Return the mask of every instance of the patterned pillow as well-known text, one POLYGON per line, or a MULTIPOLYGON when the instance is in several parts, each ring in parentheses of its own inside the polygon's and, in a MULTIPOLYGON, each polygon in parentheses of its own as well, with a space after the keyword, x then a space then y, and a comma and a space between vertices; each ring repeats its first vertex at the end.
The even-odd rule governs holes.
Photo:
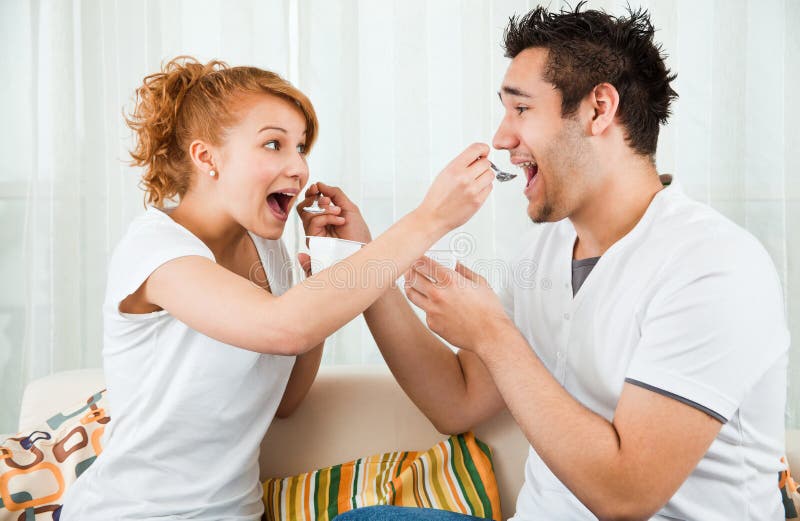
POLYGON ((11 521, 58 520, 63 493, 93 462, 102 451, 100 439, 110 418, 106 414, 103 406, 105 389, 88 398, 84 403, 67 413, 57 413, 34 431, 21 433, 3 440, 0 446, 0 521, 11 521))
POLYGON ((395 452, 377 455, 292 477, 269 479, 263 483, 264 492, 265 516, 268 521, 287 520, 310 520, 327 521, 339 514, 358 507, 378 505, 392 505, 442 509, 501 521, 499 493, 493 470, 490 449, 469 432, 445 440, 425 452, 395 452))
POLYGON ((790 469, 785 457, 780 460, 787 468, 779 474, 779 487, 781 492, 786 520, 797 520, 800 516, 798 512, 800 504, 800 487, 794 480, 791 475, 790 469))

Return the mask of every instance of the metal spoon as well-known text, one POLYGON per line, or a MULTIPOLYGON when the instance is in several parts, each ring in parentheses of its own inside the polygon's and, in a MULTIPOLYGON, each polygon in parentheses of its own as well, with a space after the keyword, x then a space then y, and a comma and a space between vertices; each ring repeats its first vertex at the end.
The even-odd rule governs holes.
POLYGON ((319 206, 318 202, 323 193, 319 192, 311 205, 302 209, 303 211, 314 214, 320 214, 325 212, 325 210, 319 206))
MULTIPOLYGON (((504 182, 509 181, 517 177, 517 174, 514 174, 502 171, 496 167, 493 163, 490 162, 490 166, 495 173, 496 179, 500 182, 504 182)), ((318 205, 318 201, 322 195, 320 191, 314 201, 310 206, 303 208, 304 211, 309 213, 316 214, 324 213, 325 210, 318 205)))
POLYGON ((496 167, 493 163, 490 162, 490 166, 495 173, 497 181, 502 182, 510 181, 518 175, 502 171, 496 167))

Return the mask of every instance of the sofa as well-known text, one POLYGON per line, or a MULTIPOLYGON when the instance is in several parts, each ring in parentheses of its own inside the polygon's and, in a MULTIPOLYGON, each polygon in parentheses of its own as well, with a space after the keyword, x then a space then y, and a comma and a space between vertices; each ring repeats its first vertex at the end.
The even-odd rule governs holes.
MULTIPOLYGON (((378 366, 327 366, 322 368, 306 399, 290 418, 274 420, 262 443, 260 458, 261 478, 289 476, 355 459, 359 457, 391 451, 428 449, 446 437, 436 431, 427 419, 405 395, 386 367, 378 366)), ((101 369, 87 369, 57 373, 34 381, 27 386, 22 400, 19 427, 20 431, 30 430, 55 413, 73 406, 104 387, 104 377, 101 369)), ((523 481, 524 462, 527 456, 528 444, 509 413, 504 411, 474 428, 475 435, 491 447, 504 517, 510 517, 515 509, 516 497, 523 481)), ((787 456, 791 469, 800 469, 800 431, 790 430, 787 434, 787 456)))

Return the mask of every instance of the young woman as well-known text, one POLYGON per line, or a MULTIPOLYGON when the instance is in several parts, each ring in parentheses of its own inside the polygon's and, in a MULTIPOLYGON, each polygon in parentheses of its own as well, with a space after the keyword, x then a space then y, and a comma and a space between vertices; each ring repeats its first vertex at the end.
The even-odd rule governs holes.
MULTIPOLYGON (((111 418, 103 452, 66 494, 60 519, 67 521, 138 519, 259 519, 263 511, 258 463, 259 444, 273 417, 291 414, 303 398, 317 373, 324 338, 367 308, 380 294, 439 238, 471 217, 490 194, 493 179, 487 159, 488 145, 473 144, 451 162, 435 180, 419 207, 348 259, 348 283, 344 285, 327 269, 292 287, 290 258, 280 240, 290 209, 309 178, 306 158, 318 131, 313 106, 302 93, 274 73, 250 67, 228 67, 218 61, 204 64, 182 56, 143 80, 129 124, 138 138, 132 154, 135 164, 144 167, 143 183, 151 207, 133 222, 111 258, 103 315, 105 332, 103 352, 111 418), (173 209, 163 207, 170 198, 179 202, 173 209)), ((324 222, 343 226, 348 223, 340 208, 327 207, 324 222)))

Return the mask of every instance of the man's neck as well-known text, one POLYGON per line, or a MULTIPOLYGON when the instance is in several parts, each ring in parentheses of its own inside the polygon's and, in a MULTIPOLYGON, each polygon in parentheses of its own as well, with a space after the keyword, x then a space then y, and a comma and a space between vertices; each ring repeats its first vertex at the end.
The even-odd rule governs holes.
POLYGON ((604 176, 601 184, 596 188, 580 210, 569 217, 578 234, 573 251, 573 259, 581 259, 600 256, 635 227, 644 214, 655 196, 663 187, 655 168, 651 163, 634 162, 627 168, 618 168, 604 176))

